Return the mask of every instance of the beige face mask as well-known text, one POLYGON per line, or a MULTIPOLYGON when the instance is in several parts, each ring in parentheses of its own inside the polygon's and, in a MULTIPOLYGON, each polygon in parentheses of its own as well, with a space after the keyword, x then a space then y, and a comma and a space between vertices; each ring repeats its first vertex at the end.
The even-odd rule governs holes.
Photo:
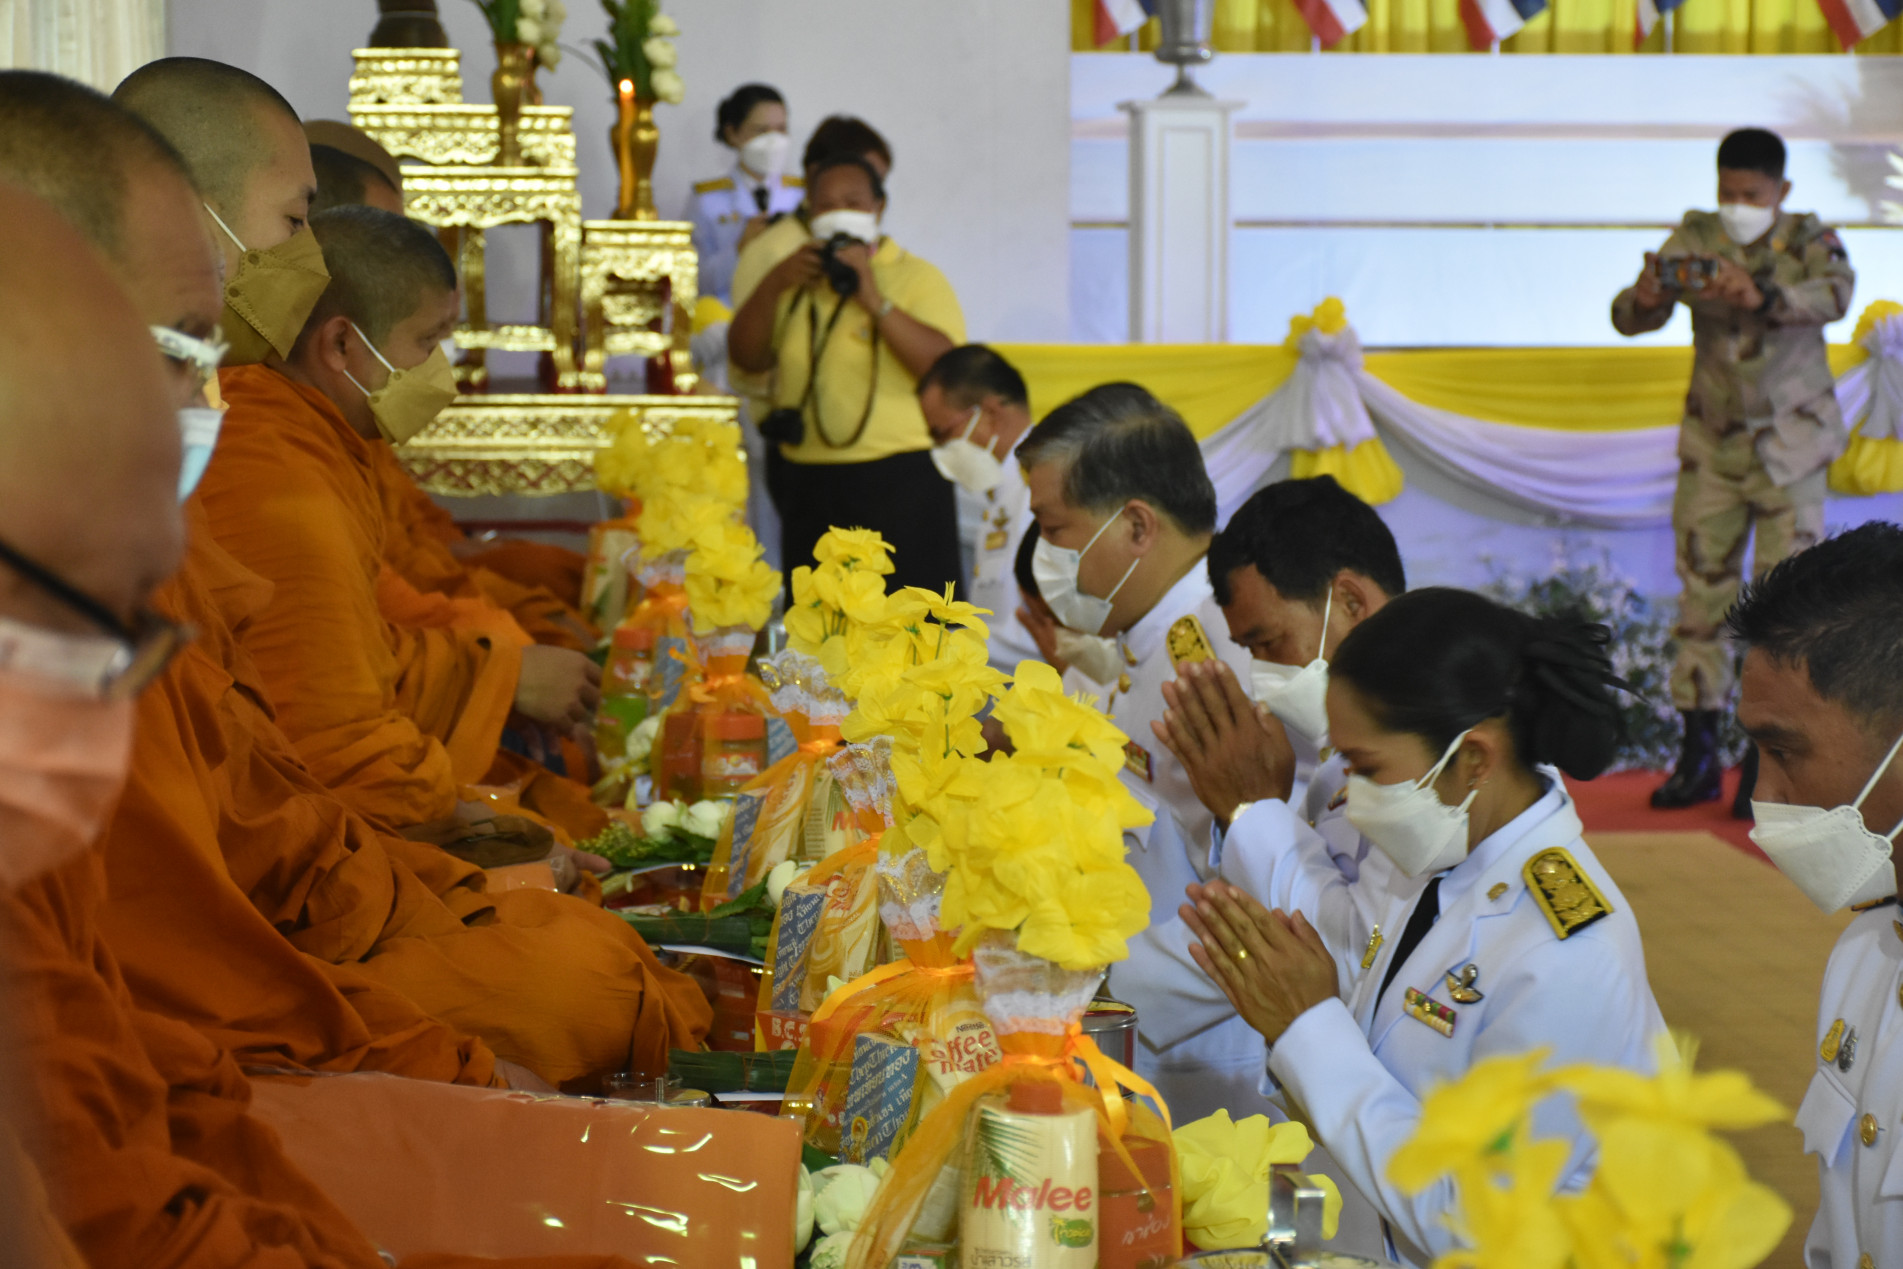
POLYGON ((394 444, 402 444, 428 426, 458 395, 453 372, 446 354, 439 344, 418 367, 407 370, 396 369, 353 321, 351 326, 372 353, 391 372, 383 387, 373 392, 367 389, 345 370, 346 377, 365 394, 373 417, 383 435, 394 444))
POLYGON ((248 250, 209 204, 205 210, 244 254, 235 274, 226 282, 221 328, 230 346, 222 364, 230 366, 261 363, 274 351, 287 358, 306 321, 330 281, 320 245, 308 225, 279 245, 265 250, 248 250))

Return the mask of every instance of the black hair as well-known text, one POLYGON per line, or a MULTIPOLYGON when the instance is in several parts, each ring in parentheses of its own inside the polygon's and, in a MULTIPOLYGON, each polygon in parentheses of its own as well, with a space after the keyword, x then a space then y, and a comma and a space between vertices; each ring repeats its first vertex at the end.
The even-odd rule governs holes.
POLYGON ((785 105, 784 97, 772 86, 760 83, 748 83, 736 89, 717 106, 715 141, 727 144, 727 131, 741 128, 756 107, 765 103, 785 105))
POLYGON ((1041 538, 1041 532, 1036 522, 1032 521, 1019 542, 1014 561, 1014 575, 1019 588, 1028 595, 1042 596, 1032 567, 1035 550, 1041 538))
POLYGON ((314 143, 309 146, 317 184, 317 194, 310 207, 313 214, 333 207, 365 204, 369 189, 374 185, 386 187, 395 193, 396 188, 384 173, 372 163, 332 146, 314 143))
POLYGON ((1406 590, 1404 567, 1392 532, 1373 508, 1340 486, 1331 475, 1282 480, 1257 490, 1212 540, 1206 562, 1216 601, 1226 607, 1232 600, 1230 580, 1235 570, 1252 565, 1284 600, 1320 604, 1337 574, 1346 569, 1366 577, 1391 598, 1406 590))
POLYGON ((1028 406, 1028 391, 1023 377, 1011 363, 988 346, 981 344, 967 344, 950 350, 941 355, 918 381, 917 391, 922 394, 928 387, 936 386, 949 402, 961 408, 970 408, 979 404, 986 396, 994 395, 1010 405, 1028 406))
POLYGON ((1776 180, 1783 180, 1786 163, 1786 149, 1782 140, 1773 132, 1759 128, 1746 128, 1733 131, 1722 140, 1717 153, 1717 168, 1757 172, 1776 180))
POLYGON ((414 313, 430 291, 455 291, 458 281, 454 264, 433 231, 401 215, 368 206, 345 205, 314 214, 309 224, 322 249, 330 281, 303 328, 307 334, 338 314, 355 322, 372 343, 380 345, 390 330, 414 313))
POLYGON ((1046 462, 1065 463, 1064 497, 1072 506, 1100 512, 1134 499, 1145 501, 1169 518, 1184 534, 1212 533, 1216 522, 1216 496, 1196 439, 1179 414, 1136 383, 1115 383, 1096 387, 1058 407, 1030 432, 1017 451, 1020 464, 1026 470, 1046 462))
POLYGON ((1871 522, 1825 540, 1781 562, 1747 585, 1726 617, 1727 632, 1745 648, 1759 650, 1779 664, 1803 667, 1819 696, 1840 705, 1861 720, 1892 731, 1903 714, 1903 527, 1888 522, 1871 522))
POLYGON ((125 207, 130 190, 129 170, 140 159, 172 173, 197 192, 192 170, 169 141, 144 119, 82 83, 46 72, 15 69, 0 71, 0 177, 42 197, 109 258, 120 260, 125 207))
POLYGON ((1399 595, 1356 625, 1342 641, 1329 665, 1330 678, 1352 685, 1382 729, 1420 736, 1438 756, 1464 731, 1485 720, 1505 716, 1518 760, 1525 765, 1550 764, 1578 780, 1593 779, 1611 763, 1621 736, 1620 713, 1611 689, 1626 687, 1614 676, 1607 651, 1610 635, 1605 625, 1558 617, 1535 618, 1469 591, 1433 586, 1399 595))
POLYGON ((862 172, 869 182, 874 199, 883 202, 886 197, 885 185, 877 172, 865 159, 855 154, 835 154, 822 160, 809 171, 806 177, 806 184, 809 191, 816 188, 821 178, 831 171, 843 168, 851 168, 862 172))
POLYGON ((846 154, 864 159, 871 155, 879 155, 889 172, 894 163, 888 144, 881 134, 856 116, 833 115, 822 120, 812 133, 803 153, 802 168, 810 175, 819 164, 833 155, 846 154))

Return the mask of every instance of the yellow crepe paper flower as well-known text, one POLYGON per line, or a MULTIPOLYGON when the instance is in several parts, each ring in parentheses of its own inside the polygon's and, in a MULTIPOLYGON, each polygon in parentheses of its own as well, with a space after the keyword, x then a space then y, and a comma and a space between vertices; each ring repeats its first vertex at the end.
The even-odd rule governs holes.
POLYGON ((1570 1154, 1565 1140, 1541 1140, 1514 1150, 1503 1175, 1497 1178, 1478 1168, 1462 1170, 1460 1188, 1461 1207, 1455 1230, 1468 1245, 1436 1258, 1432 1269, 1567 1269, 1574 1243, 1555 1203, 1554 1188, 1570 1154))
POLYGON ((889 547, 875 531, 834 527, 821 537, 814 549, 816 565, 796 568, 791 578, 792 603, 785 617, 789 647, 819 660, 834 684, 850 697, 855 693, 842 680, 855 654, 859 628, 885 617, 885 576, 892 571, 889 547))
POLYGON ((704 634, 717 628, 743 626, 759 631, 771 617, 772 599, 781 589, 781 574, 765 563, 760 545, 749 527, 729 519, 709 526, 698 537, 686 561, 684 587, 696 631, 704 634))
POLYGON ((651 561, 674 551, 689 550, 734 523, 738 507, 687 489, 663 489, 644 497, 636 528, 644 558, 651 561))
POLYGON ((605 426, 613 435, 609 445, 597 453, 595 463, 598 486, 613 494, 647 499, 670 490, 691 490, 734 507, 744 505, 749 487, 738 425, 713 419, 682 419, 663 426, 646 424, 630 409, 612 415, 605 426))
POLYGON ((1388 1165, 1389 1176, 1405 1193, 1416 1193, 1458 1168, 1510 1151, 1536 1103, 1552 1092, 1552 1077, 1538 1072, 1550 1050, 1542 1049, 1525 1055, 1488 1057, 1474 1064, 1461 1079, 1435 1088, 1423 1099, 1421 1120, 1414 1137, 1394 1153, 1388 1165))
MULTIPOLYGON (((1273 1124, 1262 1114, 1234 1121, 1225 1109, 1175 1130, 1172 1136, 1179 1160, 1184 1233, 1197 1247, 1208 1251, 1259 1247, 1267 1233, 1270 1175, 1273 1164, 1302 1164, 1314 1146, 1304 1126, 1293 1122, 1273 1124)), ((1322 1237, 1336 1236, 1342 1199, 1333 1182, 1324 1176, 1309 1178, 1326 1192, 1322 1237)))

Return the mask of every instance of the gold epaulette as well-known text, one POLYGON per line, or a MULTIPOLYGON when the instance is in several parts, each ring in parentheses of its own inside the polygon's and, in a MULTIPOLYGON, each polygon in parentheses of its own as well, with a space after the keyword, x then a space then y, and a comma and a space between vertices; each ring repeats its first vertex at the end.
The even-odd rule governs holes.
POLYGON ((1562 940, 1613 912, 1611 905, 1564 848, 1552 848, 1536 854, 1524 867, 1523 876, 1558 938, 1562 940))
POLYGON ((804 188, 803 178, 799 176, 788 174, 783 174, 781 178, 781 183, 784 188, 804 188))
POLYGON ((736 186, 732 177, 722 177, 693 184, 693 189, 696 194, 705 194, 732 189, 736 186))

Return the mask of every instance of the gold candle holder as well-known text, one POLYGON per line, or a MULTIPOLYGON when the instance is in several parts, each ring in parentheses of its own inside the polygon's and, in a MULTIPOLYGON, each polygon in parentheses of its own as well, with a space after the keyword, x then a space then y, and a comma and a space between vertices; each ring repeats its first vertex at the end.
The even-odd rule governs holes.
POLYGON ((617 122, 611 127, 610 138, 619 174, 619 192, 614 218, 621 220, 658 220, 658 214, 653 201, 652 175, 658 149, 658 130, 653 119, 654 101, 636 96, 633 80, 623 78, 618 85, 617 122))

